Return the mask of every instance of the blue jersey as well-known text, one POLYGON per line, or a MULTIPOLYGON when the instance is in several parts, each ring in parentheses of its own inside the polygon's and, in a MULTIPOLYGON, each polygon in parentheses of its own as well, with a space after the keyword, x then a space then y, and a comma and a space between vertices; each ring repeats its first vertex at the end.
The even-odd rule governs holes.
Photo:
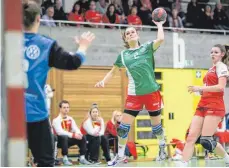
POLYGON ((51 39, 41 35, 32 33, 25 33, 24 36, 25 43, 24 54, 23 69, 25 73, 24 76, 25 94, 26 116, 27 122, 34 122, 43 120, 47 118, 48 116, 48 111, 45 99, 44 85, 45 87, 48 72, 50 68, 49 65, 49 58, 50 50, 54 42, 55 41, 51 39))
POLYGON ((25 33, 24 36, 25 41, 24 56, 23 66, 24 74, 25 95, 26 115, 27 122, 37 122, 46 119, 49 115, 47 106, 45 98, 45 94, 44 87, 46 83, 47 75, 50 67, 54 67, 60 69, 69 70, 73 70, 78 69, 85 60, 84 53, 79 52, 73 53, 66 52, 63 48, 58 45, 57 42, 47 37, 38 34, 30 33, 25 33))

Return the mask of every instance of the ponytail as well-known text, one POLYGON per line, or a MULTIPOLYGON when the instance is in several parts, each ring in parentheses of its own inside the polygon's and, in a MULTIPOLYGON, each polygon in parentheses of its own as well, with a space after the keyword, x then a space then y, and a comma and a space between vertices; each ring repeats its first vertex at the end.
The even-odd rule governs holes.
POLYGON ((124 33, 122 32, 121 32, 123 43, 124 41, 124 46, 127 50, 128 49, 130 48, 128 43, 126 42, 125 37, 125 31, 124 33))
POLYGON ((23 4, 23 23, 25 28, 30 29, 34 24, 36 17, 40 15, 40 9, 39 5, 35 2, 34 1, 30 1, 28 2, 23 4))
POLYGON ((225 54, 223 58, 222 57, 222 62, 228 66, 229 69, 229 45, 225 45, 225 54))

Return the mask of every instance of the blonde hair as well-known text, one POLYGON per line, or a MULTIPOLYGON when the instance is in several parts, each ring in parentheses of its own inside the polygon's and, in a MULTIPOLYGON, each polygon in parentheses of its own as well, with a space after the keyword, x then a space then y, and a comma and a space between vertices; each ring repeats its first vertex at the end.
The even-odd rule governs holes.
POLYGON ((111 120, 113 124, 114 122, 115 124, 115 118, 117 114, 122 114, 122 112, 118 110, 114 110, 116 111, 113 111, 111 120))
POLYGON ((225 53, 221 61, 228 66, 229 66, 229 57, 228 59, 229 56, 227 50, 226 52, 226 47, 225 46, 220 44, 217 44, 212 47, 216 47, 219 48, 222 53, 225 53))

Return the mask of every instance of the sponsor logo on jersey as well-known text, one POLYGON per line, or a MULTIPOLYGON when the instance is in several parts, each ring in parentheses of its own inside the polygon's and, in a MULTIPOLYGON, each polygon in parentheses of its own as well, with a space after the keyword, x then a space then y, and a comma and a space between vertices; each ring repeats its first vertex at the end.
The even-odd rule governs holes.
POLYGON ((153 106, 157 106, 160 107, 160 103, 158 101, 157 103, 153 103, 153 106))
POLYGON ((28 58, 33 60, 38 58, 40 55, 40 48, 36 45, 31 45, 27 47, 25 53, 26 51, 26 55, 28 58))
POLYGON ((215 111, 212 111, 208 110, 207 113, 209 114, 211 114, 215 111))
POLYGON ((131 55, 127 52, 126 52, 122 55, 124 56, 128 56, 131 55))
POLYGON ((126 105, 128 107, 130 107, 134 105, 133 103, 129 102, 127 102, 126 105))

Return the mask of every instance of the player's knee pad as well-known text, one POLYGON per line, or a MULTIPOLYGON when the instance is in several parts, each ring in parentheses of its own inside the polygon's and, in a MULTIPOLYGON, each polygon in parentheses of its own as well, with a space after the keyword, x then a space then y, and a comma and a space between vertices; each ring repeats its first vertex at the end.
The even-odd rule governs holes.
POLYGON ((121 123, 117 129, 117 133, 120 138, 124 139, 128 137, 128 134, 130 130, 130 126, 132 125, 128 124, 121 123))
POLYGON ((217 145, 217 143, 212 136, 201 136, 200 139, 200 143, 203 147, 211 152, 213 152, 217 145))
POLYGON ((148 112, 151 117, 155 117, 161 115, 161 110, 156 110, 158 111, 150 111, 148 112))
POLYGON ((162 127, 161 122, 160 124, 153 126, 152 127, 152 131, 154 135, 159 136, 163 135, 164 131, 162 127))

